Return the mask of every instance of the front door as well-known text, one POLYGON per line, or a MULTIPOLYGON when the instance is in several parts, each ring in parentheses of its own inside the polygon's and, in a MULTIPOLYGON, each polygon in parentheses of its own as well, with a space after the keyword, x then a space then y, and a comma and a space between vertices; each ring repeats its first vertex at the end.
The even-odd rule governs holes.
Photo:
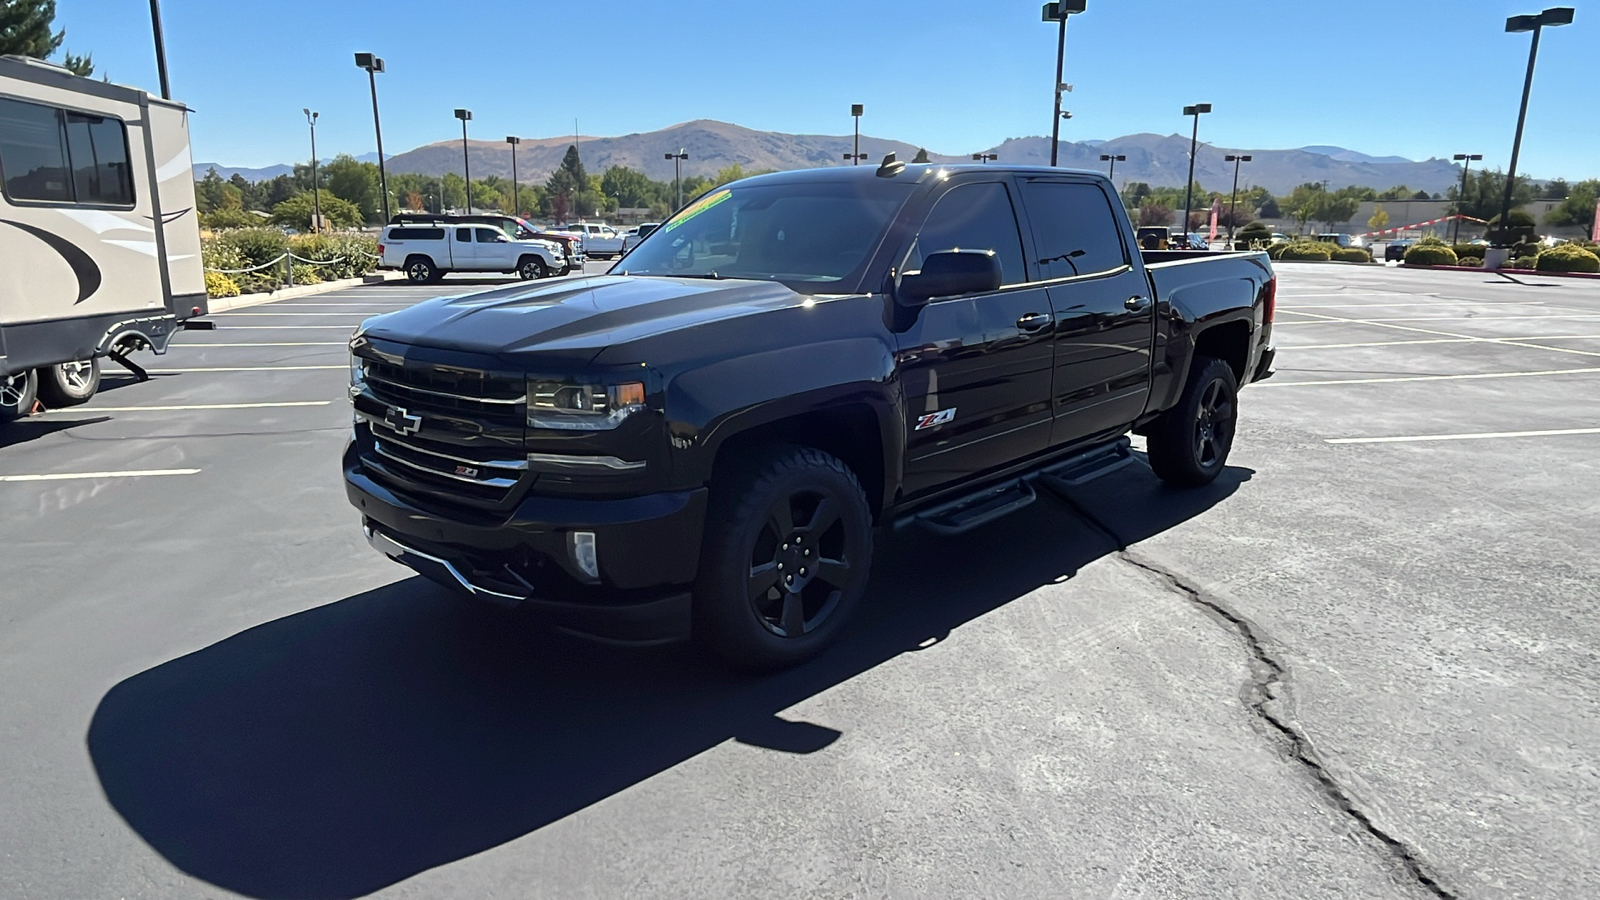
POLYGON ((485 270, 510 270, 516 267, 516 247, 508 236, 498 228, 488 227, 476 227, 475 232, 476 239, 474 250, 477 268, 485 270))
POLYGON ((1126 217, 1118 214, 1099 182, 1049 175, 1021 178, 1021 191, 1041 280, 1047 285, 1054 313, 1055 356, 1053 445, 1070 443, 1100 433, 1126 429, 1142 414, 1148 400, 1154 332, 1153 296, 1144 274, 1134 266, 1126 236, 1126 217))
POLYGON ((956 249, 992 249, 1001 261, 1003 285, 997 292, 932 300, 901 334, 899 361, 907 404, 907 449, 902 491, 909 498, 1047 449, 1050 429, 1050 392, 1052 368, 1051 309, 1046 290, 1030 284, 1008 180, 959 182, 936 201, 909 250, 902 271, 917 271, 925 254, 956 249))

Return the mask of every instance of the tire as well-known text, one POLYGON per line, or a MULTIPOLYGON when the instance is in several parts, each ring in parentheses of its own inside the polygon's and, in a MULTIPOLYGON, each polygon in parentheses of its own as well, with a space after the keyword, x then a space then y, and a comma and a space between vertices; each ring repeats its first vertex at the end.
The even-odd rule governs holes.
POLYGON ((24 417, 32 412, 37 395, 38 379, 37 370, 30 369, 7 376, 0 376, 0 422, 10 421, 24 417))
POLYGON ((100 384, 101 370, 98 358, 89 360, 65 363, 40 369, 37 390, 38 396, 48 407, 57 408, 79 405, 86 402, 94 396, 100 384))
POLYGON ((441 276, 438 270, 431 260, 424 257, 416 257, 406 261, 404 270, 409 281, 414 284, 427 284, 438 280, 441 276))
POLYGON ((809 447, 778 447, 759 457, 753 465, 718 476, 713 486, 699 576, 694 589, 694 637, 729 662, 754 669, 771 670, 795 665, 820 653, 835 639, 865 590, 872 557, 872 521, 866 497, 855 474, 838 459, 809 447), (798 578, 798 592, 787 586, 798 578))
POLYGON ((1155 421, 1148 433, 1147 449, 1150 465, 1158 477, 1171 484, 1183 487, 1199 487, 1212 483, 1224 469, 1236 431, 1238 408, 1236 375, 1227 363, 1216 358, 1200 357, 1194 361, 1188 382, 1178 403, 1155 421))
POLYGON ((531 257, 521 260, 517 272, 518 276, 523 280, 535 280, 549 277, 549 270, 545 263, 539 258, 531 257))

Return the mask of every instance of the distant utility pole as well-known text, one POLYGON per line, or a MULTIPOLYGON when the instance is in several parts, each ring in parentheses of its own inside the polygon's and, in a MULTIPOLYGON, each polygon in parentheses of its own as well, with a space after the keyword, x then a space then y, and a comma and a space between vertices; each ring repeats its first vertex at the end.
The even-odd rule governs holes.
POLYGON ((1115 167, 1117 162, 1122 161, 1126 162, 1126 155, 1118 155, 1100 154, 1100 161, 1108 161, 1111 163, 1108 175, 1108 179, 1114 183, 1115 167))
POLYGON ((1236 208, 1240 167, 1241 163, 1250 162, 1254 159, 1251 155, 1226 155, 1226 161, 1235 162, 1235 173, 1233 181, 1232 198, 1230 202, 1230 217, 1228 242, 1231 248, 1234 241, 1236 222, 1236 208))
POLYGON ((864 112, 864 104, 852 104, 851 113, 855 121, 854 152, 844 155, 845 159, 852 161, 852 165, 858 165, 861 160, 865 159, 867 155, 860 153, 860 120, 864 112))
POLYGON ((1185 237, 1185 247, 1187 248, 1190 217, 1192 213, 1193 188, 1198 144, 1198 127, 1200 115, 1212 113, 1212 104, 1206 103, 1184 107, 1183 115, 1194 117, 1194 122, 1189 163, 1189 172, 1186 187, 1185 214, 1181 229, 1185 237))
POLYGON ((686 151, 681 149, 676 153, 666 153, 664 158, 674 160, 675 172, 676 209, 682 209, 681 170, 681 161, 688 159, 689 155, 686 151))
POLYGON ((1062 93, 1070 91, 1072 87, 1062 82, 1064 70, 1064 48, 1068 17, 1072 14, 1085 12, 1087 0, 1063 0, 1044 4, 1042 11, 1042 22, 1058 22, 1058 47, 1056 73, 1054 89, 1054 110, 1052 121, 1051 166, 1058 166, 1060 124, 1063 119, 1062 100, 1062 93))
POLYGON ((1458 195, 1458 199, 1454 235, 1452 243, 1459 243, 1461 221, 1464 211, 1470 166, 1472 161, 1481 161, 1483 158, 1482 154, 1454 154, 1453 161, 1463 162, 1463 167, 1461 188, 1458 195))
POLYGON ((454 111, 454 116, 462 121, 463 135, 463 150, 466 200, 467 213, 471 215, 473 211, 472 205, 470 171, 470 158, 468 150, 468 123, 472 118, 472 112, 467 109, 459 108, 454 111))
POLYGON ((505 140, 510 145, 513 175, 513 216, 520 216, 520 209, 518 187, 517 164, 517 147, 521 141, 520 137, 507 136, 505 140))
POLYGON ((302 110, 305 114, 310 128, 311 150, 311 168, 314 205, 313 232, 321 233, 322 219, 320 211, 320 192, 318 176, 318 163, 315 136, 315 129, 319 113, 306 108, 302 110))
POLYGON ((390 218, 389 194, 387 186, 386 174, 375 75, 385 71, 385 62, 371 53, 355 53, 355 65, 368 71, 374 116, 380 177, 380 189, 382 196, 383 219, 386 224, 390 218))

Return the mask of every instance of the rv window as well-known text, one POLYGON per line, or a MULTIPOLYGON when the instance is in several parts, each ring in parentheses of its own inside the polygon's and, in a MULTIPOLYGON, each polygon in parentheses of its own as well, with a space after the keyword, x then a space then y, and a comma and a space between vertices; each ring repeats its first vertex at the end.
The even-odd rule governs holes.
POLYGON ((13 200, 71 202, 72 196, 60 116, 57 109, 0 98, 0 172, 4 173, 6 194, 13 200))
POLYGON ((122 123, 112 119, 68 112, 66 116, 67 137, 77 203, 130 206, 134 202, 126 136, 122 123))

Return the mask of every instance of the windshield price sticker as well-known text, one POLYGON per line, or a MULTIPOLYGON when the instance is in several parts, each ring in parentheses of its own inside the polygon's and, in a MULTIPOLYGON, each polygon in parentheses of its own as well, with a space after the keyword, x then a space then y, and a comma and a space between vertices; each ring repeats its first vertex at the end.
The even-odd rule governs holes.
POLYGON ((722 190, 703 198, 687 207, 680 215, 664 226, 662 230, 669 232, 729 199, 732 191, 722 190))

